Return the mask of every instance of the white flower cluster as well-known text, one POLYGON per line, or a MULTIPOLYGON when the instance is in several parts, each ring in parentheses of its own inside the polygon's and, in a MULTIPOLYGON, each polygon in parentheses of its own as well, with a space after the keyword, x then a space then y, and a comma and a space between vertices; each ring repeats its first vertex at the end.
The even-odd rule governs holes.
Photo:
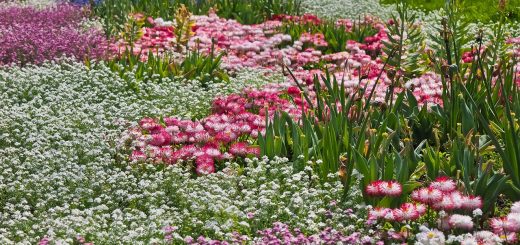
POLYGON ((357 20, 360 16, 362 20, 366 14, 379 17, 383 19, 389 19, 394 8, 391 6, 384 6, 379 3, 379 0, 302 0, 302 5, 304 12, 315 14, 320 18, 333 19, 344 18, 357 20))
POLYGON ((6 0, 4 1, 0 1, 0 8, 17 7, 29 7, 42 8, 46 8, 51 6, 55 6, 57 2, 54 0, 6 0))
POLYGON ((270 227, 275 222, 283 222, 294 228, 300 228, 303 232, 315 233, 328 226, 333 226, 339 229, 345 229, 343 222, 353 221, 345 214, 343 209, 330 204, 342 197, 342 185, 339 181, 324 185, 320 184, 314 173, 307 171, 296 172, 286 158, 277 158, 270 160, 265 158, 260 159, 246 160, 243 167, 236 163, 230 163, 227 168, 222 171, 207 176, 196 178, 190 178, 189 174, 177 167, 170 167, 165 170, 162 177, 164 182, 154 180, 154 184, 160 185, 165 189, 168 206, 175 206, 175 212, 170 212, 168 218, 169 225, 179 227, 172 236, 177 237, 184 237, 192 231, 197 231, 191 236, 196 238, 198 232, 214 239, 231 238, 234 230, 247 235, 255 235, 256 231, 270 227))
POLYGON ((138 93, 128 88, 128 83, 102 65, 89 70, 83 64, 70 61, 58 64, 50 63, 39 66, 1 68, 0 76, 0 244, 33 244, 45 235, 56 238, 63 238, 66 245, 77 235, 95 235, 96 241, 131 241, 161 234, 161 226, 171 221, 169 217, 178 217, 178 213, 189 212, 176 208, 181 200, 168 189, 179 176, 169 170, 161 171, 143 171, 130 168, 123 164, 118 164, 115 143, 126 128, 128 121, 134 122, 146 116, 160 117, 165 115, 202 116, 209 110, 211 100, 216 96, 238 91, 247 86, 264 84, 269 78, 263 78, 264 72, 251 70, 241 73, 229 83, 210 84, 208 88, 201 88, 198 81, 186 81, 138 82, 138 93))

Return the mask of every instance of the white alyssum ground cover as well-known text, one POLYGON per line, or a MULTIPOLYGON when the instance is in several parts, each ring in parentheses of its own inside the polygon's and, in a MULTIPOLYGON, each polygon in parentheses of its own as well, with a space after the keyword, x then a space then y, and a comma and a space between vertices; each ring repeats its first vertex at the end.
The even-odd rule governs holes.
POLYGON ((127 88, 127 83, 104 66, 91 70, 79 63, 66 61, 61 64, 46 64, 40 67, 32 66, 24 68, 1 68, 0 74, 0 244, 9 244, 15 241, 23 241, 28 244, 33 244, 44 234, 56 237, 73 238, 75 233, 95 232, 99 238, 116 240, 126 236, 139 237, 156 230, 154 225, 148 226, 150 220, 157 224, 163 223, 161 219, 150 219, 151 214, 165 203, 157 202, 154 198, 163 194, 161 183, 162 172, 143 173, 116 164, 115 158, 116 152, 115 145, 122 131, 127 128, 129 122, 135 122, 145 116, 177 115, 187 117, 200 117, 208 113, 212 99, 217 96, 239 91, 246 86, 258 86, 269 81, 277 81, 275 77, 265 77, 262 71, 249 70, 240 74, 229 83, 212 84, 204 90, 197 81, 139 82, 139 94, 127 88), (131 205, 136 200, 144 201, 139 206, 131 205))

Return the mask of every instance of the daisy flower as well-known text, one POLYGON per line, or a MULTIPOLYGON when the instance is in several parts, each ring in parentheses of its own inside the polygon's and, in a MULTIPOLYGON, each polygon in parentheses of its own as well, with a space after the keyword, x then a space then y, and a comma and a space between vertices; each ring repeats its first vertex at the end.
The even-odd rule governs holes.
POLYGON ((420 226, 422 227, 418 228, 422 231, 416 235, 416 241, 417 239, 416 245, 441 245, 445 244, 445 238, 444 233, 436 229, 430 229, 424 226, 420 226))
POLYGON ((475 196, 469 195, 471 196, 464 196, 462 200, 462 204, 461 206, 463 209, 472 210, 478 209, 482 208, 483 204, 482 198, 479 196, 475 196))
POLYGON ((473 225, 474 225, 471 217, 470 216, 457 214, 454 214, 449 217, 448 222, 448 223, 452 229, 453 228, 465 230, 469 230, 473 229, 473 225))
POLYGON ((430 187, 437 189, 443 192, 451 192, 455 190, 456 189, 456 185, 455 181, 450 178, 446 176, 440 176, 442 177, 438 177, 435 181, 430 184, 430 187))
POLYGON ((380 193, 384 195, 389 196, 395 197, 401 195, 402 191, 402 185, 395 181, 384 181, 379 185, 380 193))
POLYGON ((430 187, 427 187, 423 188, 417 189, 412 192, 411 197, 414 201, 417 201, 426 204, 432 204, 441 201, 443 198, 443 194, 440 190, 430 187))

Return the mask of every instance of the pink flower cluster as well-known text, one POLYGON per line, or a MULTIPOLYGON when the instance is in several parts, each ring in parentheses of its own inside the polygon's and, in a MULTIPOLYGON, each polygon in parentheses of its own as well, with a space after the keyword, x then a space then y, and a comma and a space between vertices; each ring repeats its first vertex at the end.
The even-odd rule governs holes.
MULTIPOLYGON (((399 222, 416 220, 426 213, 427 206, 429 206, 436 210, 452 211, 462 209, 471 211, 482 207, 482 201, 481 197, 475 196, 463 196, 457 189, 456 181, 444 176, 438 178, 427 187, 420 188, 413 191, 410 196, 415 203, 404 203, 401 207, 392 209, 388 208, 377 207, 369 211, 368 218, 368 223, 371 224, 380 219, 399 222)), ((402 195, 402 187, 397 181, 384 181, 378 180, 367 185, 365 192, 370 196, 376 196, 381 197, 385 196, 396 197, 402 195)), ((464 222, 468 220, 462 215, 454 214, 444 223, 451 225, 448 227, 461 227, 468 228, 469 224, 464 222), (468 226, 463 226, 464 223, 468 226)), ((471 222, 471 217, 468 218, 471 222)))
POLYGON ((470 210, 471 211, 482 207, 483 203, 481 197, 477 196, 466 196, 461 194, 457 189, 455 181, 445 176, 443 176, 438 178, 427 187, 414 190, 411 195, 411 198, 415 201, 428 205, 437 210, 452 211, 460 209, 470 210))
POLYGON ((367 223, 371 224, 379 219, 383 219, 389 221, 401 222, 410 221, 416 220, 426 213, 426 207, 424 204, 416 203, 402 203, 401 207, 392 209, 393 208, 387 208, 377 207, 373 209, 369 210, 367 223))
POLYGON ((373 182, 368 185, 367 186, 365 190, 368 195, 373 196, 385 196, 396 197, 401 195, 402 193, 402 188, 401 184, 396 181, 386 181, 378 180, 373 182))
POLYGON ((296 16, 281 14, 276 14, 278 15, 274 15, 271 19, 277 21, 281 21, 292 22, 304 25, 307 24, 318 25, 322 23, 322 20, 316 16, 311 14, 305 14, 301 16, 296 16))
MULTIPOLYGON (((312 15, 305 15, 301 17, 293 16, 277 16, 272 20, 256 25, 243 25, 234 20, 228 20, 218 17, 214 12, 206 16, 193 16, 196 25, 192 28, 194 34, 188 42, 189 49, 209 53, 214 47, 216 52, 226 52, 222 59, 224 68, 234 71, 247 67, 259 67, 272 69, 280 65, 281 61, 295 69, 301 66, 320 62, 322 54, 319 48, 329 46, 322 33, 303 33, 299 40, 292 40, 291 36, 279 32, 278 28, 282 25, 282 21, 304 22, 313 25, 317 25, 321 23, 320 19, 312 15), (293 46, 289 45, 293 41, 293 46)), ((144 34, 141 39, 136 41, 133 47, 133 52, 146 57, 149 51, 156 53, 161 53, 172 48, 175 38, 171 23, 159 19, 150 22, 155 25, 150 28, 144 28, 144 34)), ((373 37, 367 37, 364 44, 349 41, 349 48, 354 46, 361 50, 366 50, 371 53, 378 53, 382 45, 382 40, 386 39, 386 28, 380 23, 371 22, 367 25, 372 25, 380 31, 373 37)), ((111 45, 111 50, 120 53, 130 48, 126 42, 121 40, 111 45)), ((346 20, 342 22, 352 27, 351 21, 346 20)))
POLYGON ((418 105, 422 107, 425 105, 429 106, 434 105, 443 105, 442 96, 443 87, 441 79, 439 75, 432 72, 428 72, 417 78, 414 78, 406 82, 405 87, 411 90, 418 102, 418 105))
MULTIPOLYGON (((237 94, 215 99, 213 103, 213 114, 199 121, 183 120, 176 118, 163 118, 162 121, 150 118, 145 118, 140 121, 138 126, 129 130, 123 138, 133 151, 130 157, 132 161, 144 161, 149 160, 156 163, 172 164, 189 161, 195 162, 197 174, 204 174, 216 172, 216 162, 251 156, 259 156, 260 148, 249 143, 265 132, 265 125, 266 111, 268 119, 272 117, 276 111, 284 111, 296 118, 300 117, 302 108, 294 105, 288 100, 280 98, 279 89, 266 90, 245 90, 242 95, 237 94)), ((301 102, 304 107, 305 103, 301 102)))
POLYGON ((9 64, 16 64, 25 65, 31 63, 37 64, 63 56, 74 57, 81 60, 85 58, 102 58, 105 54, 107 43, 105 38, 102 32, 94 29, 82 30, 81 23, 87 16, 84 10, 77 6, 64 4, 60 4, 54 7, 40 10, 32 7, 12 7, 0 9, 0 65, 9 64))
POLYGON ((520 201, 514 203, 511 209, 511 212, 506 216, 495 218, 490 219, 489 224, 492 230, 496 235, 500 237, 508 243, 512 244, 518 241, 517 233, 520 232, 520 201))

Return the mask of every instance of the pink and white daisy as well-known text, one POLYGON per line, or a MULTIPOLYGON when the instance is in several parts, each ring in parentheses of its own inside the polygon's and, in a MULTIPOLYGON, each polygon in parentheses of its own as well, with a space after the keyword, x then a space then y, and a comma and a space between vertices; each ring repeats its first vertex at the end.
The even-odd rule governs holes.
POLYGON ((382 181, 380 185, 379 186, 380 193, 383 195, 395 197, 401 195, 402 191, 402 187, 401 184, 396 181, 382 181))
POLYGON ((502 239, 500 239, 500 237, 489 231, 484 231, 479 231, 474 234, 474 240, 477 242, 472 244, 494 245, 497 244, 502 244, 502 239))
POLYGON ((233 144, 232 144, 229 149, 229 152, 234 155, 237 156, 246 156, 249 144, 245 142, 238 142, 233 144))
POLYGON ((212 157, 207 155, 203 155, 196 158, 196 170, 197 174, 202 175, 210 174, 215 172, 215 166, 214 161, 212 157))
POLYGON ((507 234, 505 233, 512 232, 516 232, 520 230, 520 224, 518 224, 515 220, 511 220, 507 217, 497 217, 499 218, 494 218, 490 219, 490 226, 495 234, 500 235, 507 234))
POLYGON ((452 196, 451 194, 445 194, 440 201, 436 202, 432 204, 432 207, 437 210, 444 210, 449 211, 454 210, 460 208, 461 202, 460 204, 461 197, 458 197, 460 196, 456 194, 452 196), (458 200, 458 203, 455 202, 454 199, 458 200))
POLYGON ((149 144, 155 146, 164 146, 170 144, 172 139, 171 135, 165 131, 161 131, 161 132, 156 134, 152 134, 152 138, 149 144))
MULTIPOLYGON (((520 214, 516 213, 511 213, 507 215, 508 220, 513 223, 514 223, 513 225, 517 227, 520 227, 520 214)), ((518 228, 517 230, 513 230, 515 231, 519 231, 518 228)))
POLYGON ((427 187, 423 188, 417 189, 412 192, 411 197, 414 201, 417 201, 426 204, 433 204, 442 200, 444 195, 443 194, 440 190, 430 187, 427 187))
POLYGON ((430 186, 443 192, 451 192, 455 190, 456 189, 456 185, 455 181, 450 178, 446 176, 440 176, 442 177, 438 177, 435 181, 430 184, 430 186))
POLYGON ((130 160, 133 161, 142 161, 146 160, 147 156, 141 151, 134 150, 131 155, 130 160))
POLYGON ((388 212, 391 212, 391 209, 387 208, 377 207, 370 210, 369 209, 368 218, 371 219, 376 219, 385 218, 388 212))
POLYGON ((381 195, 381 191, 380 186, 383 181, 379 180, 377 180, 367 185, 365 189, 366 193, 370 196, 377 196, 381 195))
POLYGON ((425 214, 427 210, 426 205, 425 205, 421 203, 415 203, 414 206, 415 204, 415 208, 417 211, 421 216, 425 214))
POLYGON ((400 208, 393 211, 394 212, 394 216, 397 221, 407 221, 414 220, 419 218, 421 214, 420 213, 417 209, 415 204, 409 203, 403 203, 400 208))
POLYGON ((482 208, 483 204, 482 198, 479 196, 475 196, 469 195, 471 196, 464 196, 462 200, 462 204, 461 206, 463 209, 472 210, 478 209, 482 208))
POLYGON ((449 217, 448 222, 451 228, 466 230, 470 230, 474 228, 473 227, 474 224, 471 217, 466 215, 454 214, 449 217))

